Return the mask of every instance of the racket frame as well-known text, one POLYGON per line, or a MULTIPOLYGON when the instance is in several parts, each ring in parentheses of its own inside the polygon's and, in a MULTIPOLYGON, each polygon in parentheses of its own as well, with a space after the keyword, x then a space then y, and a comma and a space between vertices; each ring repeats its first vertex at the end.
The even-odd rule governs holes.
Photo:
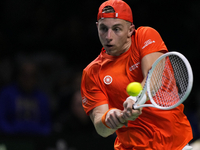
POLYGON ((186 100, 186 99, 189 95, 191 91, 193 84, 193 74, 191 66, 189 62, 185 56, 178 52, 172 51, 174 52, 168 52, 160 56, 153 64, 151 68, 148 72, 148 74, 143 89, 137 98, 137 100, 135 104, 133 105, 133 109, 138 109, 142 107, 154 107, 159 109, 166 110, 172 109, 178 106, 186 100), (151 94, 150 87, 150 83, 151 77, 156 66, 160 61, 161 60, 165 57, 169 56, 170 55, 176 55, 180 57, 183 61, 184 62, 188 72, 188 86, 186 90, 185 95, 181 98, 179 102, 172 106, 168 107, 164 107, 157 105, 153 99, 152 95, 151 94), (144 94, 146 94, 146 92, 152 104, 144 104, 144 100, 141 100, 144 98, 144 94))

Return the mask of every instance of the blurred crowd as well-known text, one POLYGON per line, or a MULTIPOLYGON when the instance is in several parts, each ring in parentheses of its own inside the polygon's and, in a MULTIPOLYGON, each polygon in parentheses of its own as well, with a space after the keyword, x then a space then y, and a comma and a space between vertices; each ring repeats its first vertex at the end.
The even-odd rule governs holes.
MULTIPOLYGON (((114 135, 105 139, 97 135, 90 119, 83 110, 81 103, 80 86, 82 69, 100 53, 101 46, 98 37, 96 29, 96 15, 99 5, 104 1, 100 0, 69 1, 63 0, 2 0, 0 3, 0 106, 0 149, 3 150, 100 150, 108 150, 113 149, 114 135)), ((125 0, 132 8, 136 28, 140 26, 151 26, 159 31, 169 50, 178 51, 184 54, 189 60, 193 69, 194 75, 194 84, 192 92, 185 104, 185 112, 192 125, 194 136, 193 142, 200 138, 200 97, 199 93, 200 89, 198 75, 198 67, 197 63, 200 55, 198 46, 200 26, 200 1, 162 1, 157 0, 153 1, 125 0)))
MULTIPOLYGON (((82 150, 82 148, 89 150, 96 149, 102 149, 101 142, 108 143, 113 148, 114 137, 109 138, 106 142, 102 137, 98 136, 91 121, 84 111, 82 105, 80 90, 81 76, 82 72, 81 68, 73 68, 67 67, 63 56, 47 53, 39 53, 41 54, 30 55, 20 54, 10 60, 7 58, 1 61, 0 67, 2 78, 1 76, 0 99, 0 141, 7 146, 8 150, 12 150, 16 147, 21 150, 25 149, 40 150, 67 150, 70 148, 73 150, 82 150)), ((110 148, 107 144, 106 147, 110 148)))

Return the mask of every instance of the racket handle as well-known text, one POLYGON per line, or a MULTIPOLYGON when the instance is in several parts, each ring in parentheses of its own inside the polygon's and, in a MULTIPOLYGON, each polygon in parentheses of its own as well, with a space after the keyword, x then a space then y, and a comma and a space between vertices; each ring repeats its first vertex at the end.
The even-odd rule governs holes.
POLYGON ((145 103, 147 98, 146 94, 145 93, 141 99, 137 104, 141 105, 145 103))
POLYGON ((135 105, 137 108, 137 106, 142 105, 146 102, 147 98, 146 94, 144 94, 142 98, 141 97, 140 101, 135 101, 137 102, 133 105, 133 109, 135 109, 135 105))

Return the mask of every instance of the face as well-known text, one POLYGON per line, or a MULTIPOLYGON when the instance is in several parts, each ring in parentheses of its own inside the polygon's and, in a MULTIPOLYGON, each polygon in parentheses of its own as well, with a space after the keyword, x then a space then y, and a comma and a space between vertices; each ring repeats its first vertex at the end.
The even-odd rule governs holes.
POLYGON ((124 20, 115 18, 106 18, 98 21, 97 24, 98 32, 100 41, 102 45, 105 49, 107 54, 115 56, 118 56, 128 50, 131 44, 131 36, 135 28, 134 29, 134 25, 130 25, 132 24, 124 20))

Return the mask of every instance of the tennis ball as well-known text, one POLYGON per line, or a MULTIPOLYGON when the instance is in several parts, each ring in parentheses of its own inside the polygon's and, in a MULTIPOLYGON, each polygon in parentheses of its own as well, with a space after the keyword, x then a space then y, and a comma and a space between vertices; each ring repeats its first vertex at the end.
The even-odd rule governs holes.
POLYGON ((127 93, 131 96, 137 96, 141 91, 143 87, 142 86, 139 82, 133 82, 129 83, 126 89, 127 93))

